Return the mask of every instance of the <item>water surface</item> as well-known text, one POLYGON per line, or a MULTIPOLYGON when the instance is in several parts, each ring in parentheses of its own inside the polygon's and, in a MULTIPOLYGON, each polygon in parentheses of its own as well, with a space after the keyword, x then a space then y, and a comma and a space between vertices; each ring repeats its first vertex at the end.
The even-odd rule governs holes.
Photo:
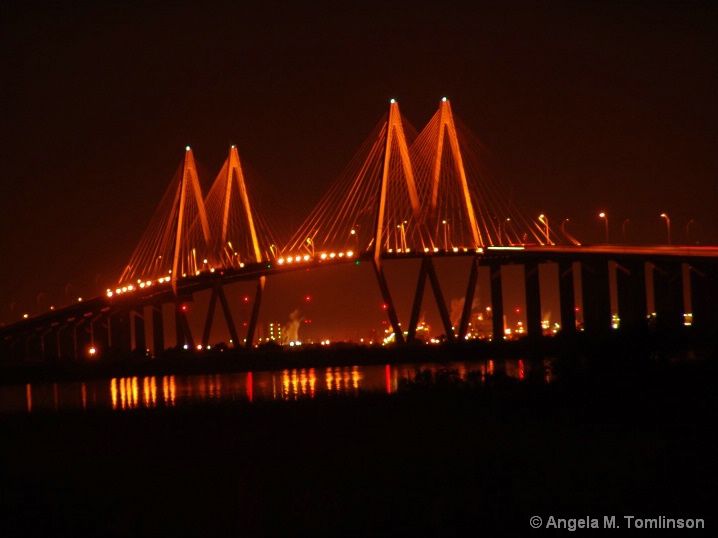
POLYGON ((74 410, 110 409, 119 411, 146 408, 169 407, 184 403, 196 403, 206 401, 222 401, 295 400, 301 398, 312 398, 319 394, 337 394, 356 395, 362 392, 385 392, 391 394, 400 389, 402 379, 414 380, 418 371, 427 370, 435 372, 440 369, 453 370, 464 380, 468 374, 481 377, 505 370, 506 376, 523 379, 528 372, 529 364, 520 359, 498 363, 492 360, 478 362, 422 363, 287 369, 282 370, 198 375, 139 376, 86 381, 30 383, 23 385, 0 386, 0 413, 30 414, 40 412, 60 412, 74 410))

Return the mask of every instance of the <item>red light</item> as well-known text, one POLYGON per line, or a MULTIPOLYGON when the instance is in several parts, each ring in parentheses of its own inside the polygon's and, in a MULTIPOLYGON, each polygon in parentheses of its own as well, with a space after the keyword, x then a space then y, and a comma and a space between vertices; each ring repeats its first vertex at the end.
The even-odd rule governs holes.
POLYGON ((516 313, 520 313, 520 308, 516 308, 516 313))
POLYGON ((388 306, 385 302, 382 306, 382 307, 384 310, 388 309, 388 306))
POLYGON ((311 296, 306 296, 305 299, 307 302, 311 301, 311 296))
POLYGON ((187 306, 186 305, 182 305, 181 308, 182 311, 186 311, 187 310, 187 306))
POLYGON ((249 302, 249 297, 247 296, 244 297, 244 302, 249 302))

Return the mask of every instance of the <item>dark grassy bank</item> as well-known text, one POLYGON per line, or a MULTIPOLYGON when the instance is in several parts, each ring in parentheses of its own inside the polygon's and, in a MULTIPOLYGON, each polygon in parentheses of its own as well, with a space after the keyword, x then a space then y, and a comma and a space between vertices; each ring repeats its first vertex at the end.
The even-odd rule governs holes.
POLYGON ((634 361, 618 371, 584 357, 564 359, 562 380, 548 385, 535 378, 520 382, 500 376, 462 381, 450 372, 420 375, 395 395, 367 394, 358 398, 337 396, 291 402, 236 403, 138 411, 55 414, 0 418, 1 536, 511 536, 547 533, 529 529, 529 516, 585 517, 589 515, 704 517, 710 528, 716 529, 716 362, 705 360, 671 362, 651 355, 634 361))

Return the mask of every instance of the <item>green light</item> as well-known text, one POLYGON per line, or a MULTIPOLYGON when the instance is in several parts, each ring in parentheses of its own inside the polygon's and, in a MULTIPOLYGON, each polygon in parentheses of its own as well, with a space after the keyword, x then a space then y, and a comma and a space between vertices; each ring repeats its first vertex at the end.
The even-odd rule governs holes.
POLYGON ((271 268, 271 264, 269 264, 268 263, 267 268, 271 268))
POLYGON ((359 265, 360 263, 360 262, 358 259, 355 263, 355 265, 359 265))

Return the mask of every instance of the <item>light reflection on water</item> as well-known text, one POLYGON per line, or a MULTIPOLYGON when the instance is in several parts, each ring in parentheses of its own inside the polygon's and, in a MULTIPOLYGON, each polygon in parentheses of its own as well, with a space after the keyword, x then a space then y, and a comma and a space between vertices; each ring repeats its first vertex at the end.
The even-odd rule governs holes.
MULTIPOLYGON (((41 411, 54 411, 98 409, 128 410, 175 406, 180 403, 219 401, 295 400, 314 397, 319 394, 358 395, 360 391, 393 393, 399 390, 401 379, 414 380, 418 370, 435 372, 442 369, 455 371, 461 379, 466 379, 469 374, 482 380, 503 370, 506 376, 521 380, 525 378, 531 366, 520 359, 496 362, 492 360, 471 363, 378 365, 288 369, 273 371, 195 375, 185 376, 178 375, 116 378, 82 382, 40 383, 12 386, 0 386, 0 413, 33 413, 41 411)), ((551 382, 550 365, 547 360, 544 364, 544 381, 551 382)))

